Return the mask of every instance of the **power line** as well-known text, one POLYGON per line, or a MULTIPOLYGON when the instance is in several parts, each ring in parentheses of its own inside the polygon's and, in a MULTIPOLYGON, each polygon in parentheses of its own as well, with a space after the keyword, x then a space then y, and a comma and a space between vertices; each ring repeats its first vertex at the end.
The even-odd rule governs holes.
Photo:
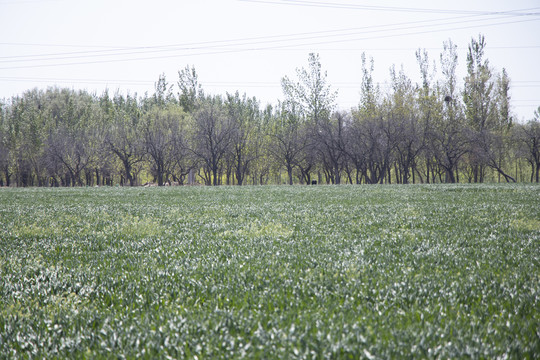
POLYGON ((93 79, 61 78, 36 78, 14 77, 0 77, 0 81, 13 82, 18 82, 55 83, 69 83, 90 84, 94 84, 98 85, 103 84, 110 84, 133 85, 150 85, 155 83, 154 81, 138 80, 117 80, 113 79, 109 80, 101 79, 93 79))
POLYGON ((240 0, 238 1, 245 2, 278 5, 282 5, 312 7, 317 7, 341 9, 363 10, 372 11, 408 12, 423 13, 452 14, 496 15, 504 14, 508 15, 531 16, 535 16, 540 15, 540 12, 522 12, 525 11, 536 10, 540 8, 536 7, 532 8, 518 10, 502 11, 485 11, 463 10, 444 9, 422 8, 398 7, 364 5, 360 5, 341 3, 334 3, 318 1, 292 0, 240 0))
MULTIPOLYGON (((396 52, 400 51, 407 52, 418 50, 420 48, 416 47, 414 48, 322 48, 319 50, 324 52, 331 51, 358 51, 365 52, 388 51, 396 52)), ((488 50, 536 49, 540 49, 540 45, 523 45, 519 46, 489 46, 488 50)), ((56 54, 30 55, 10 56, 0 56, 0 59, 5 59, 20 58, 36 56, 66 55, 71 54, 94 53, 92 50, 87 52, 60 53, 56 54)), ((257 51, 269 50, 274 51, 282 50, 283 51, 299 51, 303 52, 311 50, 308 48, 302 48, 298 47, 292 48, 275 48, 254 49, 257 51)), ((0 60, 0 62, 11 62, 49 60, 55 60, 53 59, 33 59, 31 60, 0 60)), ((443 50, 443 47, 422 47, 421 50, 443 50)), ((167 51, 189 50, 193 50, 194 48, 182 48, 169 50, 167 51)), ((121 53, 117 54, 107 54, 107 56, 118 55, 126 55, 129 53, 121 53)), ((231 50, 238 51, 244 51, 247 49, 241 48, 231 49, 231 50)), ((74 57, 67 57, 64 59, 71 59, 74 57)))
POLYGON ((28 47, 26 46, 43 47, 59 47, 70 48, 68 47, 75 48, 97 48, 101 49, 112 48, 116 49, 121 48, 130 48, 128 47, 113 46, 103 45, 82 45, 74 44, 42 43, 31 43, 11 42, 0 42, 0 45, 15 46, 23 46, 28 47))
MULTIPOLYGON (((44 54, 23 55, 11 56, 2 56, 0 59, 10 59, 35 57, 59 56, 84 54, 88 55, 94 53, 100 54, 105 52, 124 51, 146 50, 174 48, 189 48, 189 49, 205 47, 210 48, 225 46, 238 45, 242 45, 246 43, 250 44, 255 43, 278 39, 286 41, 290 38, 290 40, 304 39, 314 37, 320 35, 320 37, 349 35, 353 32, 362 31, 368 29, 375 32, 374 29, 383 28, 378 31, 384 31, 384 28, 417 24, 432 23, 436 25, 441 25, 441 21, 470 18, 478 18, 477 14, 470 16, 461 16, 449 18, 444 18, 389 24, 331 30, 278 35, 242 38, 236 39, 208 41, 151 46, 142 46, 132 47, 118 46, 110 47, 98 46, 101 50, 84 51, 44 54)), ((42 44, 6 43, 0 43, 0 45, 14 45, 72 47, 84 47, 84 46, 71 44, 67 45, 53 44, 46 45, 42 44)), ((483 21, 489 19, 479 19, 476 21, 483 21)), ((427 26, 435 26, 433 25, 424 25, 427 26)))
MULTIPOLYGON (((417 35, 438 32, 442 31, 459 30, 474 28, 482 26, 490 26, 505 25, 510 24, 527 22, 540 20, 540 19, 532 19, 528 20, 522 20, 503 22, 487 24, 482 24, 459 27, 448 28, 428 30, 422 31, 403 33, 368 37, 349 39, 330 41, 319 42, 307 44, 301 44, 298 46, 317 45, 330 44, 332 43, 347 42, 365 40, 369 40, 387 38, 404 36, 413 35, 417 35)), ((393 29, 396 30, 407 30, 407 28, 403 29, 393 29)), ((449 25, 447 24, 439 24, 442 25, 449 25)))
MULTIPOLYGON (((149 46, 125 47, 110 47, 105 49, 95 50, 42 54, 7 56, 0 57, 0 62, 21 62, 63 60, 92 57, 121 56, 139 54, 168 52, 175 51, 188 51, 214 49, 224 47, 252 45, 281 42, 307 40, 328 37, 341 37, 372 33, 411 29, 415 28, 432 27, 470 22, 465 18, 477 18, 471 21, 490 21, 505 18, 507 16, 487 19, 478 19, 479 15, 470 15, 448 18, 426 20, 364 27, 302 33, 245 38, 228 40, 208 41, 204 42, 149 46), (426 23, 432 23, 424 25, 409 26, 415 24, 424 24, 426 23), (460 19, 460 21, 447 22, 456 19, 460 19)), ((12 43, 0 43, 1 44, 20 45, 12 43)), ((77 46, 75 45, 64 45, 67 46, 77 46)), ((514 14, 520 10, 515 10, 514 14)), ((510 15, 514 17, 519 15, 510 15)), ((242 51, 245 49, 241 49, 237 51, 242 51)))
MULTIPOLYGON (((320 45, 325 44, 331 44, 341 42, 347 42, 372 39, 376 39, 430 33, 443 31, 467 29, 482 26, 495 26, 516 23, 520 23, 540 20, 538 19, 531 19, 527 20, 521 20, 472 25, 468 26, 428 30, 422 31, 384 35, 350 39, 342 39, 312 42, 299 44, 297 43, 254 48, 234 49, 210 51, 205 51, 197 53, 189 53, 161 56, 141 57, 122 59, 117 59, 99 60, 79 62, 48 64, 44 64, 21 66, 15 66, 1 67, 0 69, 6 69, 29 68, 57 66, 80 65, 119 62, 142 60, 162 59, 166 58, 205 55, 210 55, 232 53, 236 52, 279 49, 291 47, 320 45)), ((245 45, 254 45, 274 43, 278 42, 317 39, 317 37, 307 37, 303 38, 280 40, 272 40, 262 41, 240 44, 231 44, 220 46, 223 47, 245 45)), ((366 31, 362 33, 367 33, 391 31, 401 31, 416 28, 419 26, 389 29, 366 31)), ((322 37, 345 36, 358 35, 358 33, 352 33, 348 34, 328 35, 322 37)), ((461 21, 459 22, 447 23, 431 25, 429 26, 441 26, 466 22, 468 21, 461 21)), ((156 50, 152 52, 175 51, 179 51, 177 49, 167 50, 156 50)), ((211 49, 211 47, 203 47, 200 49, 211 49)), ((69 60, 74 57, 68 57, 64 60, 69 60)), ((484 21, 489 21, 495 19, 485 19, 484 21)), ((53 60, 63 60, 58 57, 53 60)), ((114 54, 117 55, 126 55, 124 54, 114 54)))
POLYGON ((15 5, 31 3, 36 3, 51 2, 55 2, 60 0, 9 0, 7 1, 0 1, 0 5, 15 5))

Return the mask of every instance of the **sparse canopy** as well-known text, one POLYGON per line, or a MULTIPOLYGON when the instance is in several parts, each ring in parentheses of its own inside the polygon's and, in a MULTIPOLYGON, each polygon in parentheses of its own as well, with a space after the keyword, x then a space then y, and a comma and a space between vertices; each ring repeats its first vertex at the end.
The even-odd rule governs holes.
POLYGON ((511 181, 539 181, 540 161, 539 109, 527 124, 516 123, 511 106, 511 79, 505 68, 498 73, 486 57, 487 40, 481 35, 471 40, 465 61, 466 73, 463 86, 459 86, 457 46, 451 40, 445 41, 438 62, 431 62, 428 52, 420 49, 416 52, 421 81, 416 84, 402 68, 394 66, 390 68, 389 90, 383 92, 373 77, 375 61, 363 53, 361 59, 362 78, 358 79, 359 103, 354 109, 337 109, 337 91, 331 87, 320 56, 314 53, 309 54, 307 66, 298 68, 294 77, 284 76, 281 80, 283 99, 275 106, 262 106, 257 99, 235 91, 224 95, 205 94, 194 67, 187 66, 178 72, 178 83, 170 84, 164 75, 159 75, 153 94, 141 96, 106 92, 100 95, 60 88, 34 89, 0 103, 0 186, 56 186, 166 184, 203 183, 208 185, 237 184, 297 183, 308 184, 314 180, 328 184, 353 183, 404 183, 511 181))

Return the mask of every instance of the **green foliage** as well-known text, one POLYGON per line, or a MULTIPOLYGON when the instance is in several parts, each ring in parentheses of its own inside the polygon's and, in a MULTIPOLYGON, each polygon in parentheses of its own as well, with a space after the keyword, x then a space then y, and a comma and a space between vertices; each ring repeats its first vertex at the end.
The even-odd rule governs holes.
POLYGON ((283 92, 285 96, 285 104, 290 108, 295 109, 301 113, 305 120, 315 123, 329 118, 336 105, 335 100, 337 96, 337 92, 332 90, 330 85, 327 82, 327 73, 322 71, 322 66, 319 55, 314 53, 310 53, 308 59, 309 66, 308 69, 302 68, 296 69, 298 81, 294 82, 286 76, 281 81, 283 92))
POLYGON ((361 60, 362 58, 362 83, 360 95, 360 104, 359 104, 357 117, 364 119, 371 119, 377 117, 377 108, 380 102, 380 91, 379 84, 375 85, 373 80, 374 62, 373 58, 370 58, 369 67, 368 69, 365 53, 362 53, 361 60))
POLYGON ((298 187, 242 187, 2 189, 0 198, 0 358, 284 358, 291 359, 318 358, 497 358, 534 359, 540 352, 540 260, 540 187, 536 185, 480 185, 465 185, 298 187))
POLYGON ((329 183, 404 183, 523 181, 539 179, 540 151, 533 131, 514 123, 510 99, 510 77, 506 72, 496 73, 484 57, 486 44, 484 36, 471 40, 466 63, 467 73, 463 90, 457 86, 457 46, 450 41, 444 43, 440 60, 441 78, 437 78, 435 66, 430 66, 427 51, 416 53, 422 81, 418 85, 403 71, 390 70, 391 90, 383 92, 373 79, 374 61, 362 53, 360 97, 359 105, 349 111, 335 111, 337 92, 331 88, 319 56, 313 53, 309 54, 307 67, 297 68, 295 80, 285 76, 281 82, 284 98, 277 106, 262 108, 258 100, 236 91, 225 96, 204 93, 194 67, 187 66, 178 73, 178 82, 171 85, 163 74, 159 76, 153 93, 142 96, 105 92, 100 95, 63 88, 33 89, 0 103, 0 186, 53 186, 138 185, 149 182, 164 184, 204 183, 208 185, 234 184, 309 183, 313 180, 329 183), (172 111, 179 120, 171 122, 172 111))
POLYGON ((482 131, 487 128, 494 126, 494 119, 496 115, 495 103, 492 94, 494 84, 492 70, 487 59, 484 59, 484 55, 486 44, 484 36, 480 35, 478 40, 472 39, 468 48, 467 59, 467 75, 465 78, 465 85, 463 95, 467 119, 474 130, 478 131, 482 131))
POLYGON ((179 76, 178 87, 180 91, 178 95, 179 97, 179 102, 186 112, 193 112, 199 104, 198 105, 198 101, 202 98, 204 98, 204 94, 201 86, 198 81, 198 76, 194 67, 186 66, 184 69, 178 72, 179 76))

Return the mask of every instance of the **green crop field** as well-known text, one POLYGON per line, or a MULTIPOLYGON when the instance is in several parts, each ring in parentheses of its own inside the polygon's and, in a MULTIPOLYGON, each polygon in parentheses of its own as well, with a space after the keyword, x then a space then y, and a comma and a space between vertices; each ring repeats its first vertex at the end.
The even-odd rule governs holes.
POLYGON ((540 185, 483 185, 204 187, 150 188, 0 189, 0 358, 187 358, 376 359, 399 358, 540 358, 540 185))

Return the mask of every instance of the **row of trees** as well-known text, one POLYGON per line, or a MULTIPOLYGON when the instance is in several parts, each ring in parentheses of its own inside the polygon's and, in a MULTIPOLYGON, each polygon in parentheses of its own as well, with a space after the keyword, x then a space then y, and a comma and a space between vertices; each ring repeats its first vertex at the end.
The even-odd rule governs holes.
POLYGON ((336 92, 329 86, 318 55, 310 54, 307 68, 298 69, 295 80, 284 76, 282 83, 284 98, 277 106, 262 107, 257 100, 238 93, 222 96, 206 94, 199 83, 195 69, 187 67, 180 72, 176 86, 169 85, 163 75, 158 79, 154 94, 141 97, 104 92, 101 96, 67 89, 31 90, 0 104, 0 185, 35 186, 136 185, 144 182, 217 185, 224 184, 311 183, 315 181, 335 184, 346 183, 412 183, 507 181, 539 181, 540 163, 540 109, 527 124, 513 123, 510 109, 510 80, 505 70, 497 74, 484 57, 485 39, 480 36, 469 44, 466 62, 467 70, 463 88, 458 88, 456 72, 458 64, 456 46, 450 41, 445 42, 439 61, 441 74, 437 74, 425 51, 416 51, 422 83, 416 85, 402 70, 390 69, 391 90, 383 93, 373 79, 373 60, 362 57, 362 80, 359 106, 349 111, 336 111, 336 92))

